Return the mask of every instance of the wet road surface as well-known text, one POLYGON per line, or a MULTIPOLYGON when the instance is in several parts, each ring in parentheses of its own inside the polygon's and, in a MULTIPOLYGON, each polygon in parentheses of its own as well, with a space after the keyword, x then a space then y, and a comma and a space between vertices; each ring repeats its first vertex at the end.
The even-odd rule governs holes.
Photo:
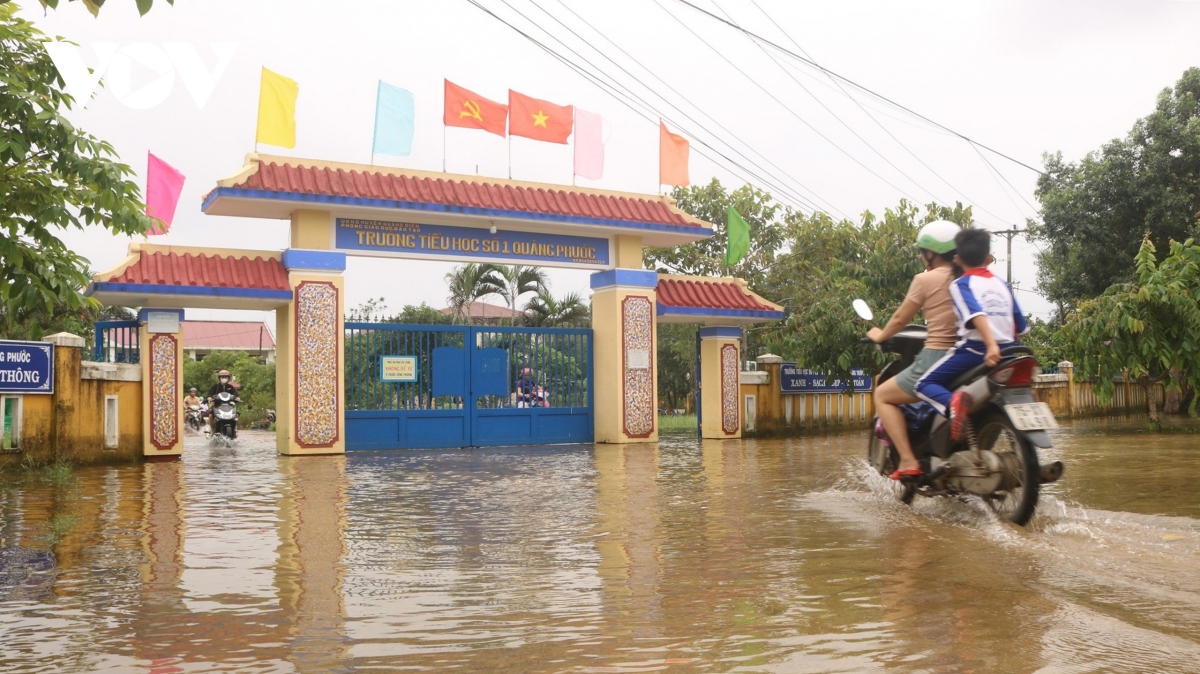
POLYGON ((891 501, 885 481, 865 468, 863 434, 738 442, 677 438, 650 445, 358 453, 347 457, 277 457, 271 435, 247 433, 233 450, 192 442, 181 462, 79 469, 69 478, 37 470, 0 476, 0 672, 337 672, 418 670, 588 672, 705 671, 796 672, 985 672, 1200 671, 1200 444, 1192 433, 1148 434, 1134 421, 1076 421, 1056 433, 1056 449, 1042 457, 1067 461, 1065 480, 1047 490, 1037 517, 1025 530, 995 519, 978 502, 919 499, 912 509, 891 501))

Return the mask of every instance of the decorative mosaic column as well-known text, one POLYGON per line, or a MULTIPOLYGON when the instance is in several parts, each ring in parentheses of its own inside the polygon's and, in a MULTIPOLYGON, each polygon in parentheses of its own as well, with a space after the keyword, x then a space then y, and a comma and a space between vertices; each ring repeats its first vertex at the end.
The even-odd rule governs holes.
POLYGON ((699 332, 701 341, 701 433, 703 438, 738 438, 742 436, 741 410, 739 402, 740 350, 741 327, 702 327, 699 332))
POLYGON ((294 296, 291 303, 277 311, 277 362, 276 408, 277 450, 283 454, 339 454, 345 451, 343 346, 343 272, 345 268, 345 253, 290 249, 285 251, 282 258, 294 296))
POLYGON ((143 391, 143 455, 148 458, 177 457, 183 452, 183 353, 180 326, 183 320, 183 309, 142 309, 139 313, 139 341, 143 391))
POLYGON ((657 442, 656 301, 657 273, 649 271, 618 269, 593 274, 591 281, 593 292, 593 321, 595 396, 593 403, 595 418, 595 441, 604 443, 657 442))

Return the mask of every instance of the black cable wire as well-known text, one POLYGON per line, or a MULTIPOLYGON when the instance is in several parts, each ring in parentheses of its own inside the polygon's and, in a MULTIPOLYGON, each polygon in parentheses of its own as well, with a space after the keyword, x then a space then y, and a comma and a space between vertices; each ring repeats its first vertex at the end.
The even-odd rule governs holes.
MULTIPOLYGON (((652 113, 658 113, 656 108, 617 82, 611 83, 604 80, 563 56, 536 38, 512 24, 476 0, 466 0, 471 4, 531 42, 545 52, 600 88, 637 114, 653 124, 656 120, 635 105, 634 101, 652 113)), ((740 169, 743 174, 750 176, 761 184, 772 185, 771 181, 766 179, 729 157, 694 134, 689 134, 702 148, 707 149, 724 159, 727 164, 740 169)), ((722 163, 711 155, 698 148, 698 152, 716 163, 722 163)), ((670 121, 672 125, 682 129, 682 126, 664 115, 659 115, 660 119, 670 121)), ((567 47, 582 60, 595 68, 587 59, 567 47)), ((790 206, 803 212, 799 203, 795 202, 790 206)), ((810 205, 809 211, 819 210, 810 205)), ((786 194, 788 190, 779 190, 786 194)), ((563 41, 556 39, 561 45, 563 41)), ((521 16, 529 21, 528 17, 521 16)))
POLYGON ((698 34, 689 26, 667 9, 658 0, 654 0, 655 4, 690 33, 727 63, 741 74, 799 121, 835 148, 874 176, 906 197, 915 204, 921 202, 906 191, 899 187, 855 157, 816 128, 785 103, 718 50, 698 34))
MULTIPOLYGON (((769 166, 792 180, 797 186, 811 194, 817 199, 824 202, 818 195, 781 167, 776 164, 710 115, 646 66, 570 7, 561 0, 556 0, 560 5, 646 72, 669 90, 710 120, 719 128, 764 160, 769 166)), ((696 124, 700 124, 680 108, 670 103, 665 97, 646 85, 585 39, 555 16, 532 0, 528 1, 553 19, 586 45, 603 56, 644 87, 653 92, 656 96, 674 107, 696 124)), ((838 211, 826 201, 827 210, 838 211)), ((752 160, 739 152, 748 162, 752 160)))
MULTIPOLYGON (((890 166, 931 197, 935 203, 943 202, 933 192, 919 183, 915 179, 885 156, 868 141, 864 138, 781 64, 775 56, 759 43, 743 34, 749 42, 759 49, 765 55, 790 79, 832 116, 836 120, 877 156, 890 166)), ((722 8, 716 0, 712 0, 714 6, 730 21, 738 25, 731 15, 722 8)))
MULTIPOLYGON (((839 80, 826 73, 826 77, 848 98, 894 141, 940 181, 959 195, 966 202, 977 207, 982 211, 1003 222, 1003 218, 988 210, 977 202, 966 195, 964 191, 952 184, 924 161, 919 156, 897 137, 883 124, 855 97, 848 92, 839 80)), ((815 63, 815 61, 789 33, 768 13, 759 4, 756 0, 749 1, 786 37, 797 50, 815 63)))
POLYGON ((717 21, 727 25, 775 49, 788 56, 813 67, 864 92, 932 125, 948 132, 970 143, 1039 174, 1045 173, 1043 171, 979 142, 866 87, 821 65, 751 31, 742 28, 686 0, 675 0, 717 21))

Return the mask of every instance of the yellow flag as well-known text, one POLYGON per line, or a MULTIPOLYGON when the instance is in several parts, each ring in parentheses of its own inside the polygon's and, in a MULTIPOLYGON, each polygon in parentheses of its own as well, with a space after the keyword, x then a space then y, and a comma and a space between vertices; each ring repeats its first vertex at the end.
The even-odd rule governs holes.
POLYGON ((273 72, 263 67, 262 72, 256 138, 257 142, 288 148, 295 147, 295 115, 298 84, 293 80, 273 72))

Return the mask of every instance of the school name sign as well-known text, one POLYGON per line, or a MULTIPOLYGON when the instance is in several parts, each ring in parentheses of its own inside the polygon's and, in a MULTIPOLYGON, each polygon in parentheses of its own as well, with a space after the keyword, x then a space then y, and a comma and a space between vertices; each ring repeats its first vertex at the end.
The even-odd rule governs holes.
POLYGON ((35 342, 0 340, 0 393, 23 394, 53 394, 54 345, 43 342, 35 342))
POLYGON ((529 262, 560 266, 608 267, 610 258, 609 239, 601 238, 499 230, 495 235, 485 229, 337 217, 335 231, 335 248, 346 252, 391 257, 419 257, 449 259, 487 259, 502 262, 529 262))

